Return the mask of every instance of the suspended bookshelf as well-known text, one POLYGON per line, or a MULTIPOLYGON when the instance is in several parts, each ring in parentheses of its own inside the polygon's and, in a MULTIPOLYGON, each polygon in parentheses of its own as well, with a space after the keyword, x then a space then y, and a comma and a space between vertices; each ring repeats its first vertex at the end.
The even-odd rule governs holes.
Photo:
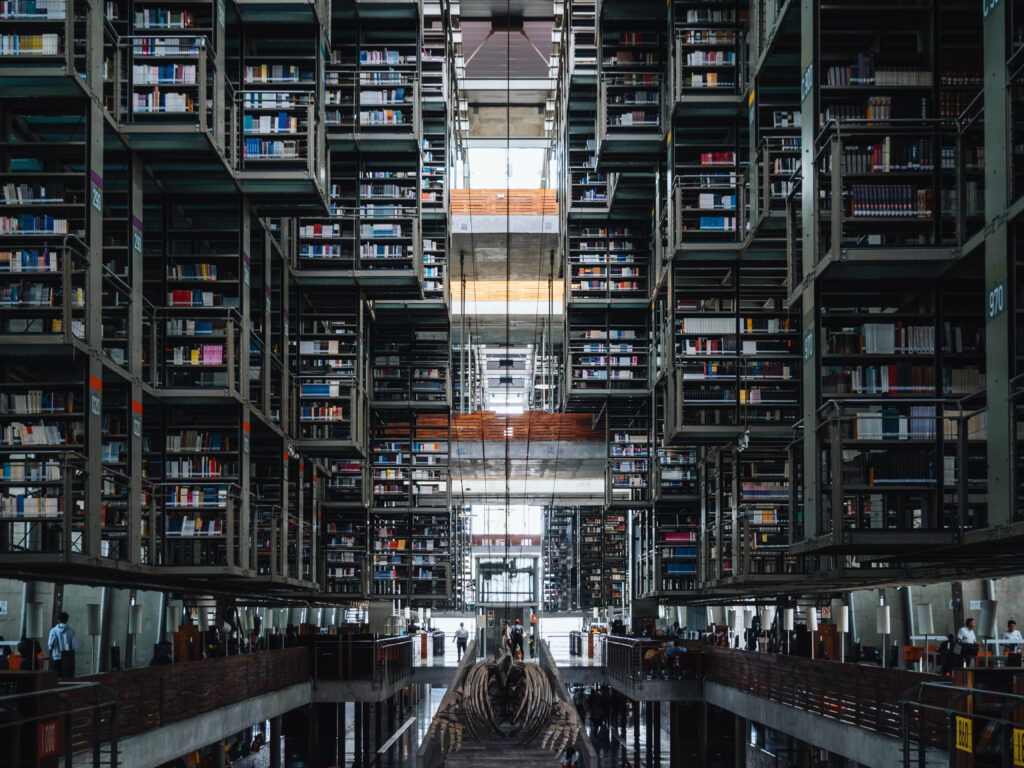
POLYGON ((543 509, 544 521, 544 530, 542 542, 542 551, 544 567, 544 578, 543 589, 544 611, 565 611, 574 610, 578 604, 576 576, 577 568, 577 535, 578 527, 577 516, 578 512, 575 507, 554 507, 548 506, 543 509))
POLYGON ((711 93, 734 93, 738 85, 739 44, 741 31, 746 18, 745 6, 733 0, 702 0, 704 1, 673 3, 674 23, 674 74, 676 99, 690 94, 711 93))
POLYGON ((599 300, 604 301, 646 301, 649 293, 649 275, 650 253, 648 240, 639 223, 625 226, 589 224, 577 231, 571 230, 569 235, 568 270, 569 301, 599 300))
POLYGON ((568 317, 568 366, 570 370, 569 393, 601 393, 646 390, 649 376, 649 331, 647 314, 625 309, 610 308, 606 311, 587 309, 571 310, 568 317))

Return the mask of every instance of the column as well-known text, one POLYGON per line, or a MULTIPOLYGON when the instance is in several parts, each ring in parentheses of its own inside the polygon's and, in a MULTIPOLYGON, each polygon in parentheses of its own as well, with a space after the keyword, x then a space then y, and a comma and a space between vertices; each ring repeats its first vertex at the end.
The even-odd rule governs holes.
POLYGON ((661 702, 653 702, 652 705, 653 751, 654 763, 660 765, 661 728, 661 702))
POLYGON ((281 739, 282 725, 280 716, 270 719, 270 737, 268 746, 270 750, 270 768, 282 768, 281 763, 282 744, 281 739))
POLYGON ((646 743, 645 748, 646 764, 648 768, 652 768, 653 764, 653 711, 652 702, 649 701, 644 703, 644 716, 646 732, 646 743))
POLYGON ((339 735, 338 728, 338 705, 334 703, 320 703, 316 705, 316 717, 311 719, 315 724, 317 731, 316 735, 317 757, 319 765, 325 768, 338 764, 337 759, 339 735))
POLYGON ((344 768, 346 757, 346 740, 347 732, 346 727, 346 714, 347 702, 340 702, 338 705, 338 718, 337 722, 338 744, 338 765, 344 768))
POLYGON ((735 727, 735 735, 734 739, 735 747, 735 768, 747 768, 747 745, 749 741, 749 728, 747 720, 737 715, 734 719, 735 727))
POLYGON ((353 702, 354 716, 354 738, 353 761, 353 768, 359 768, 362 764, 362 760, 363 748, 362 744, 363 738, 363 704, 360 702, 353 702))

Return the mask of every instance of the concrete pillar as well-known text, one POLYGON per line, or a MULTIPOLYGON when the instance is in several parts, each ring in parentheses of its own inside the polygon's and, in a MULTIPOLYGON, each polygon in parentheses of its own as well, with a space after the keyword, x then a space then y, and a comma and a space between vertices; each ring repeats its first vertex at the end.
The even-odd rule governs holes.
POLYGON ((372 757, 371 734, 371 712, 369 703, 360 703, 363 710, 363 715, 362 719, 363 725, 362 743, 363 747, 363 765, 368 766, 372 757))
POLYGON ((652 702, 653 739, 653 755, 655 764, 660 765, 661 748, 661 702, 652 702))
POLYGON ((697 710, 699 714, 697 721, 697 751, 698 765, 706 765, 708 757, 708 735, 707 731, 708 723, 708 705, 704 702, 700 702, 697 706, 697 710))
POLYGON ((269 741, 270 757, 270 768, 281 768, 281 761, 282 745, 281 741, 282 729, 281 716, 270 719, 270 737, 269 741))
POLYGON ((633 753, 634 761, 633 759, 634 766, 639 767, 640 757, 640 730, 641 710, 640 701, 632 701, 632 708, 634 717, 633 728, 634 744, 633 753))
POLYGON ((219 741, 215 742, 209 747, 212 754, 212 764, 213 768, 225 768, 225 743, 224 739, 219 741))
POLYGON ((360 702, 353 702, 354 718, 354 733, 353 768, 359 768, 362 766, 363 746, 363 709, 364 705, 360 702))
POLYGON ((376 752, 384 742, 382 730, 383 722, 383 706, 382 702, 375 702, 374 712, 375 738, 373 751, 376 752))
POLYGON ((682 755, 672 742, 674 736, 678 731, 680 727, 679 709, 674 701, 669 703, 670 726, 669 763, 669 768, 680 768, 682 755))
POLYGON ((320 703, 315 705, 315 717, 310 719, 316 728, 316 739, 310 742, 315 744, 317 749, 317 764, 324 768, 328 768, 339 764, 337 760, 338 728, 338 705, 334 703, 320 703))
POLYGON ((346 714, 347 702, 340 702, 338 705, 338 718, 337 722, 338 742, 338 765, 344 768, 346 757, 346 739, 347 735, 346 714))
POLYGON ((747 745, 749 741, 749 728, 747 720, 737 715, 734 719, 735 725, 735 736, 734 740, 735 746, 735 768, 747 768, 747 745))
POLYGON ((653 748, 653 721, 652 702, 649 701, 644 703, 644 716, 646 731, 646 744, 645 748, 646 764, 649 768, 653 768, 654 763, 653 748))

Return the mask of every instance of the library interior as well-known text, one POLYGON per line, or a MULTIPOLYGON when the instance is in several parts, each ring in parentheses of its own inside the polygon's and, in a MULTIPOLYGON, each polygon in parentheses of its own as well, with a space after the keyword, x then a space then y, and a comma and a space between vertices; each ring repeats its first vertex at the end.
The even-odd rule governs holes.
POLYGON ((488 758, 566 768, 982 768, 1024 767, 1024 548, 1024 0, 0 0, 0 768, 476 768, 488 758))

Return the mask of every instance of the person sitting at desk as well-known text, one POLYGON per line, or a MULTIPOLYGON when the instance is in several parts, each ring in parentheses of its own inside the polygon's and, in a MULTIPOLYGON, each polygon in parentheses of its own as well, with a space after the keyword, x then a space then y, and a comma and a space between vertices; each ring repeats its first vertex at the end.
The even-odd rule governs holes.
POLYGON ((1017 653, 1020 649, 1021 644, 1024 644, 1024 637, 1016 627, 1016 623, 1014 619, 1010 619, 1007 623, 1007 630, 1003 635, 1002 639, 1006 641, 1014 641, 1007 645, 1007 651, 1011 653, 1017 653))

